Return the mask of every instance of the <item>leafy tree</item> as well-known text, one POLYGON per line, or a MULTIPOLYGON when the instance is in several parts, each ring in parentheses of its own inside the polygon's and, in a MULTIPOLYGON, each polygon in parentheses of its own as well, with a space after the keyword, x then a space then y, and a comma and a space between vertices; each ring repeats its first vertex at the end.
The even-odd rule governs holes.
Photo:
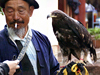
POLYGON ((0 14, 4 15, 3 10, 2 12, 2 7, 0 7, 0 14))

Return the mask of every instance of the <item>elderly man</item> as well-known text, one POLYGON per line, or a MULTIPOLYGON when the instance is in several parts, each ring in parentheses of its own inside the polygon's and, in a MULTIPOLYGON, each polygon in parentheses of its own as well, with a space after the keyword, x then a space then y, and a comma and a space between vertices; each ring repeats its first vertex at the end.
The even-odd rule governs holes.
POLYGON ((19 62, 20 60, 22 61, 19 64, 21 68, 21 72, 19 74, 19 70, 16 70, 16 73, 13 75, 55 75, 57 74, 57 70, 59 70, 59 64, 55 57, 54 57, 52 49, 49 41, 47 37, 39 32, 35 30, 31 30, 28 24, 29 22, 30 17, 32 16, 33 10, 39 8, 39 4, 34 0, 0 0, 0 6, 3 8, 6 19, 7 26, 6 24, 5 27, 0 33, 0 61, 2 62, 6 60, 10 60, 15 59, 20 55, 18 54, 21 53, 23 54, 19 57, 19 62), (22 50, 24 51, 27 50, 25 55, 23 53, 22 50), (22 60, 20 59, 24 55, 22 60), (30 40, 28 40, 29 38, 30 36, 30 40), (25 50, 24 50, 22 49, 26 49, 25 50))

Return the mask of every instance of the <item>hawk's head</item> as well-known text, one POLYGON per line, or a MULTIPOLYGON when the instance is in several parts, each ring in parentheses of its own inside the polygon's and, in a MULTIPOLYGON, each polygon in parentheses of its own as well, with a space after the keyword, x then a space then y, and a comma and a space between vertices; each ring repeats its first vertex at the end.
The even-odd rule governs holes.
POLYGON ((52 12, 51 13, 51 14, 47 16, 47 20, 50 16, 53 20, 61 20, 66 17, 66 14, 60 10, 56 10, 52 12))

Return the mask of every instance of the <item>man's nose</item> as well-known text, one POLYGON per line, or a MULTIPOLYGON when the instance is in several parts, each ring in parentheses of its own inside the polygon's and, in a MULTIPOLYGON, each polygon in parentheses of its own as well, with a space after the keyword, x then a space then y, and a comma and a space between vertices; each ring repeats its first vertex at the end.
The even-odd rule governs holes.
POLYGON ((15 12, 14 16, 14 20, 19 20, 20 17, 19 16, 18 12, 15 12))

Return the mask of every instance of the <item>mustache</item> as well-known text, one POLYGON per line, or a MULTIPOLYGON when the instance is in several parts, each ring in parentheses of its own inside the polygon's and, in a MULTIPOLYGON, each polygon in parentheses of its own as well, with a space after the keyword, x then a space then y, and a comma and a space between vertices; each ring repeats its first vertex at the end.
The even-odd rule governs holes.
POLYGON ((24 21, 20 21, 16 20, 18 21, 13 21, 8 24, 11 24, 20 23, 24 23, 24 21))

